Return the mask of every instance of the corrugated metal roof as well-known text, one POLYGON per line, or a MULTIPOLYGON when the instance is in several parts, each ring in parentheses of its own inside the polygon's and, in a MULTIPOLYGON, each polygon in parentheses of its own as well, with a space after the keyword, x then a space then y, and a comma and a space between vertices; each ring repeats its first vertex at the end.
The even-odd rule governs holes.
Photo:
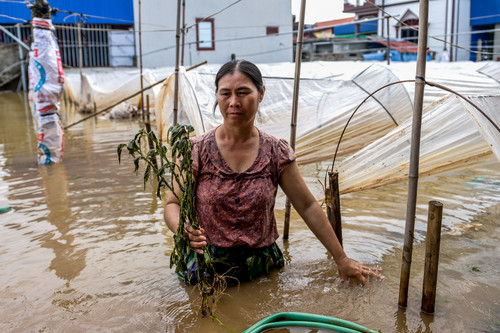
MULTIPOLYGON (((390 39, 390 48, 398 51, 401 53, 417 53, 418 47, 418 45, 414 43, 406 41, 399 41, 390 39)), ((385 46, 387 46, 387 39, 381 38, 382 37, 371 36, 367 36, 367 38, 373 41, 381 44, 385 46)))
MULTIPOLYGON (((133 5, 133 0, 89 0, 85 1, 79 0, 49 0, 50 6, 65 11, 84 14, 99 17, 85 17, 84 23, 132 24, 134 20, 133 5)), ((18 23, 31 20, 31 12, 23 2, 15 3, 0 2, 0 13, 6 16, 0 16, 0 24, 9 24, 18 23)), ((78 16, 70 16, 70 14, 59 12, 52 18, 54 23, 76 23, 78 20, 78 16)))

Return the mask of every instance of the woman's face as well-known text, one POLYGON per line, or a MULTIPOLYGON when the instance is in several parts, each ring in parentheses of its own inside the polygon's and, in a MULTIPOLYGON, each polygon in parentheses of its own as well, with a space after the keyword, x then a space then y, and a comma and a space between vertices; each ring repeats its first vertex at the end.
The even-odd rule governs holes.
POLYGON ((225 123, 233 125, 253 125, 256 113, 257 113, 259 104, 264 95, 265 88, 264 86, 262 92, 259 92, 252 80, 246 75, 236 70, 233 74, 227 74, 220 78, 218 83, 217 100, 220 109, 225 123))

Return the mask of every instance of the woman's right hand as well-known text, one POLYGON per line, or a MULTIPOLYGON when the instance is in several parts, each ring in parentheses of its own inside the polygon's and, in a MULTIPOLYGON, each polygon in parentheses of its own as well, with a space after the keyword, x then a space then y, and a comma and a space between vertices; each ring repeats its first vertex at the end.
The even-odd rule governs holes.
POLYGON ((184 229, 186 232, 189 238, 190 242, 190 247, 196 252, 200 254, 203 254, 204 252, 202 248, 203 246, 207 245, 206 238, 204 235, 204 231, 205 232, 203 228, 198 229, 194 229, 191 225, 185 224, 184 229))

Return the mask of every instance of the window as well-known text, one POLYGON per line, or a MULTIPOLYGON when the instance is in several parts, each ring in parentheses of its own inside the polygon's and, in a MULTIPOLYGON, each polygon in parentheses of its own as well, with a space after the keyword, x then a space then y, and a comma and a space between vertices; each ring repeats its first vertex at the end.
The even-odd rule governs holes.
POLYGON ((418 37, 418 30, 415 30, 409 27, 413 27, 418 28, 419 23, 419 19, 410 19, 403 22, 407 25, 405 26, 401 26, 401 38, 417 43, 418 37))
POLYGON ((266 27, 266 34, 268 35, 275 34, 279 34, 279 27, 277 26, 270 26, 266 27))
POLYGON ((197 50, 203 51, 208 50, 215 50, 214 31, 214 19, 209 18, 207 19, 196 19, 197 27, 196 33, 197 39, 197 50))

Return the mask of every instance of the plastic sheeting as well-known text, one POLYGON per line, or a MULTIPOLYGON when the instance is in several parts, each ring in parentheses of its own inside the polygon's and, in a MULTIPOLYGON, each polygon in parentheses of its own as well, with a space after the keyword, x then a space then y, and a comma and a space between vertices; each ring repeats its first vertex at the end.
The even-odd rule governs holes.
MULTIPOLYGON (((352 117, 340 144, 335 168, 339 168, 341 190, 346 192, 387 183, 407 177, 409 156, 409 136, 411 132, 412 103, 415 83, 398 83, 385 88, 368 98, 369 94, 390 83, 414 79, 416 63, 394 63, 389 66, 382 63, 358 62, 308 62, 302 64, 298 112, 296 152, 300 164, 323 161, 331 161, 348 120, 352 117)), ((484 121, 484 117, 468 104, 446 91, 435 87, 425 86, 423 130, 427 131, 421 145, 421 172, 436 172, 460 167, 494 151, 498 158, 498 130, 484 121)), ((494 79, 500 69, 500 63, 444 63, 428 62, 426 80, 440 84, 467 96, 489 115, 498 126, 498 96, 500 92, 500 83, 494 79)), ((187 72, 181 68, 179 75, 179 89, 178 122, 193 124, 197 135, 203 133, 223 123, 218 108, 214 109, 216 95, 214 81, 219 65, 206 65, 187 72)), ((293 92, 295 63, 277 63, 273 64, 258 64, 264 77, 266 93, 256 119, 256 126, 279 138, 289 139, 293 92)), ((173 113, 174 79, 173 73, 155 93, 157 126, 160 137, 165 138, 168 127, 172 125, 173 113)), ((92 95, 104 107, 110 104, 109 92, 101 87, 97 88, 89 84, 92 95)), ((126 94, 118 90, 119 84, 97 76, 89 82, 106 81, 106 86, 115 87, 113 99, 123 98, 126 94)), ((129 78, 138 82, 137 75, 129 78)), ((165 74, 168 69, 161 69, 165 74)))
MULTIPOLYGON (((92 110, 95 108, 98 110, 103 109, 118 102, 123 99, 141 90, 140 77, 140 72, 138 69, 126 68, 118 68, 112 70, 95 68, 93 69, 85 69, 82 76, 74 69, 67 74, 69 83, 65 87, 65 93, 67 98, 80 104, 82 109, 92 110)), ((154 69, 143 69, 143 87, 145 88, 153 84, 169 77, 173 72, 173 68, 169 67, 154 69)), ((150 94, 150 106, 154 106, 155 98, 160 93, 160 87, 159 85, 144 92, 144 95, 150 94)), ((139 105, 140 101, 140 94, 128 100, 129 104, 139 105)))
MULTIPOLYGON (((300 89, 296 151, 300 163, 308 163, 331 158, 335 149, 335 145, 347 121, 357 106, 356 102, 366 98, 374 87, 399 80, 387 68, 373 64, 360 72, 352 71, 350 79, 337 79, 345 74, 332 71, 328 72, 326 77, 312 79, 307 77, 301 80, 300 89)), ((363 147, 367 141, 372 141, 383 135, 390 129, 411 116, 411 100, 403 85, 399 84, 382 91, 370 98, 356 113, 357 121, 353 123, 344 139, 343 154, 356 151, 363 147)), ((181 71, 179 75, 179 124, 186 120, 194 126, 197 134, 202 133, 219 125, 222 121, 219 111, 213 109, 215 99, 214 72, 189 72, 181 71)), ((269 76, 273 71, 279 75, 289 75, 293 67, 289 66, 275 66, 261 66, 266 87, 266 93, 258 114, 256 124, 259 128, 278 137, 288 139, 290 135, 290 117, 294 82, 292 77, 282 76, 269 76)), ((157 114, 157 123, 160 133, 165 133, 172 120, 174 81, 172 76, 164 85, 158 100, 162 108, 157 114)), ((353 67, 353 63, 348 64, 359 71, 359 66, 353 67)))
MULTIPOLYGON (((419 172, 423 174, 427 174, 460 168, 476 162, 486 155, 490 155, 494 145, 496 155, 500 160, 500 152, 498 145, 500 141, 500 133, 494 129, 490 122, 472 106, 458 97, 449 95, 427 107, 423 114, 422 119, 419 172)), ((339 173, 339 185, 341 194, 378 186, 408 178, 410 154, 411 130, 411 119, 369 145, 345 159, 336 168, 339 173)), ((498 114, 497 110, 500 103, 500 95, 486 97, 470 98, 484 111, 490 115, 498 114)), ((500 124, 500 117, 496 115, 496 122, 500 124)))

